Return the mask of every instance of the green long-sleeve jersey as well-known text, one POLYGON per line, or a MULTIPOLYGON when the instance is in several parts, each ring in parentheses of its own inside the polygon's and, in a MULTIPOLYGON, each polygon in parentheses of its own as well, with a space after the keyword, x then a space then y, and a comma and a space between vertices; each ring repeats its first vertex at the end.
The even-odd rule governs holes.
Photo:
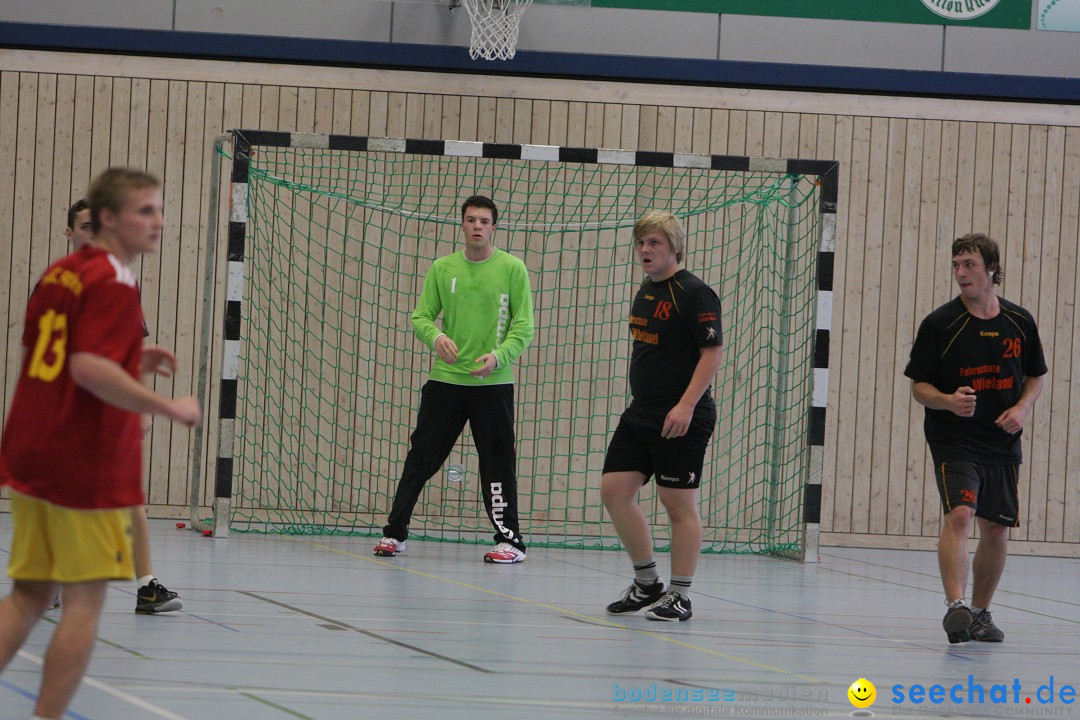
POLYGON ((430 379, 461 385, 489 385, 513 383, 512 363, 527 347, 534 334, 533 306, 528 272, 522 260, 496 248, 492 255, 482 262, 469 261, 462 251, 437 259, 428 270, 417 306, 412 315, 413 329, 422 342, 431 348, 439 334, 445 334, 459 347, 456 362, 451 366, 436 356, 430 379), (487 377, 482 379, 468 374, 479 367, 475 359, 493 351, 499 366, 487 377), (442 329, 434 322, 442 313, 442 329))

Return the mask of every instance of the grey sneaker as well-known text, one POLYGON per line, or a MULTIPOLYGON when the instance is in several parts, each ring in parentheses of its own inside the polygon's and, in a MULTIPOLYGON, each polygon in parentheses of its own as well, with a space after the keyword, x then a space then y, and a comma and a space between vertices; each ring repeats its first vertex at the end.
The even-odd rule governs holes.
POLYGON ((966 605, 960 604, 949 608, 943 619, 943 627, 948 637, 949 642, 953 644, 971 641, 972 612, 966 605))
POLYGON ((625 590, 620 599, 608 605, 606 609, 607 614, 620 615, 636 612, 653 604, 660 600, 664 592, 664 583, 659 579, 651 585, 643 586, 635 581, 625 590))
POLYGON ((972 640, 984 642, 1002 642, 1004 638, 1004 634, 994 623, 989 610, 983 609, 974 614, 971 623, 969 631, 972 640))

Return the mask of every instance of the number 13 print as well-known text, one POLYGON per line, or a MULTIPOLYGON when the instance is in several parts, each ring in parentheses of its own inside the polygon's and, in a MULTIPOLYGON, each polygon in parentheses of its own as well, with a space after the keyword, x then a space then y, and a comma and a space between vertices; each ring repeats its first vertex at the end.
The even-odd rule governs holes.
POLYGON ((59 374, 66 358, 66 342, 67 338, 66 315, 51 309, 41 316, 38 323, 39 333, 27 371, 28 377, 41 379, 46 382, 52 382, 59 374), (51 358, 46 357, 51 350, 51 358))

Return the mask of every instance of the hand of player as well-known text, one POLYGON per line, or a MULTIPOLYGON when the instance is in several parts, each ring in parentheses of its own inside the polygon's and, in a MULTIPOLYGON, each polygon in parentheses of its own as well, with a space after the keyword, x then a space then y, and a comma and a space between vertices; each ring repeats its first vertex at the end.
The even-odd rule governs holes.
POLYGON ((1029 416, 1029 410, 1026 406, 1014 405, 1006 410, 995 420, 995 424, 1009 434, 1016 434, 1023 428, 1029 416))
POLYGON ((434 348, 438 356, 446 363, 451 365, 455 363, 458 352, 458 348, 454 342, 446 335, 440 335, 435 341, 434 348))
POLYGON ((197 400, 192 396, 185 396, 172 399, 168 416, 173 420, 188 426, 193 426, 198 423, 201 417, 201 411, 197 400))
POLYGON ((664 422, 661 433, 662 437, 668 439, 684 436, 687 432, 693 417, 693 407, 687 408, 681 404, 677 404, 667 415, 664 422))
POLYGON ((169 378, 175 373, 177 366, 177 359, 173 352, 161 346, 150 346, 143 349, 141 365, 141 374, 154 374, 169 378))
POLYGON ((480 367, 469 372, 470 375, 480 378, 485 378, 491 374, 497 367, 497 359, 493 353, 488 353, 476 359, 476 363, 481 363, 480 367))
POLYGON ((968 386, 964 386, 959 388, 949 396, 949 409, 955 414, 961 417, 971 417, 974 415, 976 406, 976 395, 974 389, 968 386))

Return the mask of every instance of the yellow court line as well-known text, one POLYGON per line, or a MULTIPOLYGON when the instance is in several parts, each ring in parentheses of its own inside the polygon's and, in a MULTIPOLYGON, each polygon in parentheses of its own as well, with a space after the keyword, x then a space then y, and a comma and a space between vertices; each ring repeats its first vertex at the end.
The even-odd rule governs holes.
POLYGON ((490 595, 547 609, 562 614, 586 620, 592 623, 616 629, 632 631, 665 642, 746 665, 797 678, 820 685, 835 685, 817 678, 797 673, 682 641, 668 635, 632 627, 546 603, 500 592, 483 587, 388 562, 297 537, 287 536, 278 536, 283 538, 310 545, 318 548, 392 569, 455 585, 490 595))

